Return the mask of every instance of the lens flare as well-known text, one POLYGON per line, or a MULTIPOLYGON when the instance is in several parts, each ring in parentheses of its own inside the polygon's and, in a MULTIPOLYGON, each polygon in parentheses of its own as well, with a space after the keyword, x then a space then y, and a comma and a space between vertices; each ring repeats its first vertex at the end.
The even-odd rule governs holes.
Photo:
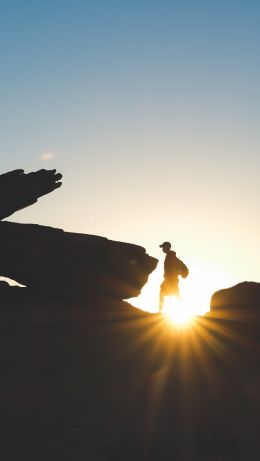
POLYGON ((166 297, 165 300, 163 312, 168 322, 180 327, 187 327, 191 325, 193 318, 194 314, 191 308, 180 299, 175 297, 166 297))

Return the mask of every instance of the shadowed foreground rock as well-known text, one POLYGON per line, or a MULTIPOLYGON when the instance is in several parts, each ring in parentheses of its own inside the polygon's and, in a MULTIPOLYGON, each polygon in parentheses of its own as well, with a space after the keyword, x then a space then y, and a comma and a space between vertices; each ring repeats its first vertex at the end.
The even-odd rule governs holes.
POLYGON ((0 330, 0 357, 1 369, 0 392, 0 456, 5 461, 21 459, 43 461, 86 460, 115 461, 172 461, 195 461, 260 459, 259 427, 260 398, 259 391, 260 325, 254 320, 252 325, 246 322, 213 318, 197 318, 192 327, 186 330, 179 330, 169 325, 161 315, 144 313, 123 302, 109 300, 105 297, 79 301, 40 295, 28 288, 8 288, 4 283, 0 289, 0 330))

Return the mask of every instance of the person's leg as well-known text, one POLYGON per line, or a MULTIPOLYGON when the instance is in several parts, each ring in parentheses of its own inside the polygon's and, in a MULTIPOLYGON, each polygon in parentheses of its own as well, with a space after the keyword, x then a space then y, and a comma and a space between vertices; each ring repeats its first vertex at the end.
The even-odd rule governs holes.
POLYGON ((162 313, 164 304, 165 290, 165 282, 163 282, 160 287, 159 304, 159 312, 162 313))
POLYGON ((159 312, 162 313, 164 304, 164 295, 162 291, 163 290, 160 290, 159 303, 159 312))

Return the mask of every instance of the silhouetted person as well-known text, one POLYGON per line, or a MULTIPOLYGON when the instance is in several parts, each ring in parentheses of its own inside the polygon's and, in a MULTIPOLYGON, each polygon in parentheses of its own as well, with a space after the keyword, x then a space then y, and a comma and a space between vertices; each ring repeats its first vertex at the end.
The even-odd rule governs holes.
POLYGON ((183 277, 187 277, 189 272, 185 264, 176 256, 176 252, 171 250, 171 243, 166 241, 160 245, 160 247, 166 255, 164 263, 164 280, 160 287, 159 311, 162 312, 164 303, 164 296, 174 296, 179 297, 179 274, 183 277))

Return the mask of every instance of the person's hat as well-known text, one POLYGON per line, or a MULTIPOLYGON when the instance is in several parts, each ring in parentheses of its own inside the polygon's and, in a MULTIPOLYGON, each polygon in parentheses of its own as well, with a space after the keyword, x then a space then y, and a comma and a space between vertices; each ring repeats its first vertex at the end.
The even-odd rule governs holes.
POLYGON ((171 243, 167 241, 163 242, 160 246, 159 244, 159 247, 164 248, 165 247, 169 247, 170 248, 171 247, 171 243))

